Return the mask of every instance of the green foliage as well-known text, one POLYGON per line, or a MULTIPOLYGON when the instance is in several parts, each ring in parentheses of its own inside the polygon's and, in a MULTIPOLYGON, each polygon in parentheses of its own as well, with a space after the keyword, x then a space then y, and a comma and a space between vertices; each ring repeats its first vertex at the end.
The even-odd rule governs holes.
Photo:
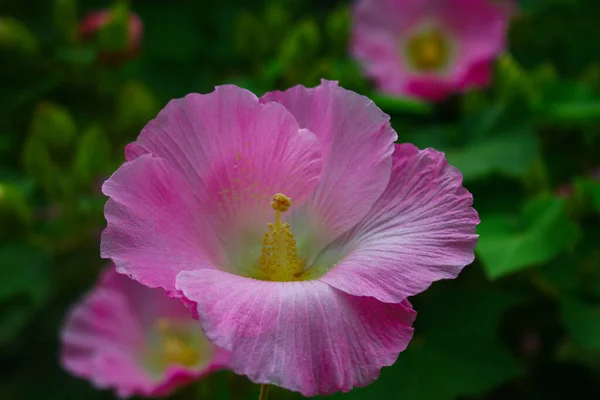
MULTIPOLYGON (((104 226, 102 183, 123 161, 123 149, 169 100, 192 92, 207 93, 220 84, 235 83, 259 94, 300 84, 314 86, 322 78, 337 80, 344 87, 371 98, 388 115, 401 141, 446 152, 449 163, 460 170, 481 218, 476 260, 455 281, 440 283, 411 300, 418 314, 413 342, 373 385, 331 398, 352 399, 457 400, 598 398, 600 394, 600 179, 591 172, 600 167, 600 53, 595 34, 600 13, 598 0, 522 0, 511 26, 508 51, 495 62, 492 87, 456 95, 438 104, 379 93, 349 54, 352 1, 336 2, 287 0, 207 2, 196 1, 0 0, 0 337, 0 399, 113 399, 114 395, 68 375, 57 365, 58 333, 66 311, 91 286, 104 262, 98 257, 99 235, 104 226), (106 52, 126 53, 130 11, 139 15, 145 27, 139 54, 110 63, 106 62, 106 52), (90 10, 109 9, 109 23, 91 40, 80 37, 77 24, 90 10)), ((259 390, 245 378, 223 371, 172 396, 176 399, 256 399, 259 390)), ((270 399, 298 399, 302 396, 274 387, 270 399)))
POLYGON ((483 216, 478 231, 480 238, 476 251, 482 262, 488 276, 493 279, 548 261, 567 249, 572 249, 580 235, 578 226, 571 221, 565 212, 565 202, 559 199, 549 198, 540 198, 525 204, 520 216, 516 219, 509 215, 501 215, 483 216))

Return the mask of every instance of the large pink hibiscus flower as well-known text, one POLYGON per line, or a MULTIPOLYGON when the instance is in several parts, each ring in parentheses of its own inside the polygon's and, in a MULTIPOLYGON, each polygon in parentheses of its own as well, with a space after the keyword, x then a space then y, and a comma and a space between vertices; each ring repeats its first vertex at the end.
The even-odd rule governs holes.
POLYGON ((230 368, 258 383, 272 383, 307 395, 326 394, 368 384, 377 378, 381 367, 391 365, 410 342, 415 313, 406 299, 426 289, 435 280, 456 277, 463 267, 473 261, 478 215, 471 207, 472 197, 461 185, 461 174, 446 162, 443 154, 431 149, 421 151, 409 144, 395 145, 397 137, 387 117, 371 100, 326 81, 312 90, 299 86, 284 92, 269 93, 260 99, 250 92, 234 86, 221 86, 208 95, 193 94, 170 102, 126 149, 126 161, 102 187, 109 198, 105 210, 108 225, 102 237, 102 256, 113 259, 119 271, 151 287, 161 287, 192 304, 206 336, 217 345, 231 351, 230 368))

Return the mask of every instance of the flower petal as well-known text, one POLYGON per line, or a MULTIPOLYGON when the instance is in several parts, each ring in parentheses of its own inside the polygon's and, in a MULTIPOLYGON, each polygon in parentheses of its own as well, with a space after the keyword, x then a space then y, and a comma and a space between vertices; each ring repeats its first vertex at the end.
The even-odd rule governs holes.
POLYGON ((322 166, 321 145, 315 135, 306 129, 301 129, 292 115, 282 105, 274 103, 263 104, 249 91, 229 85, 217 87, 214 92, 206 95, 191 94, 182 99, 173 100, 143 130, 136 142, 126 148, 126 157, 131 161, 147 153, 167 161, 187 184, 196 199, 195 213, 205 214, 202 226, 205 236, 212 232, 222 244, 214 247, 211 241, 205 243, 203 236, 195 239, 220 250, 212 262, 226 269, 243 268, 239 265, 258 258, 267 224, 275 219, 270 203, 274 194, 283 193, 292 199, 292 208, 300 207, 304 200, 311 195, 318 182, 322 166))
POLYGON ((187 182, 182 179, 168 161, 146 154, 120 167, 103 185, 103 193, 110 197, 105 206, 105 215, 108 225, 102 234, 101 253, 102 258, 111 258, 119 271, 151 287, 161 287, 170 292, 174 292, 175 276, 182 270, 205 268, 218 258, 217 251, 222 247, 212 231, 205 228, 209 224, 187 182))
POLYGON ((442 279, 455 278, 462 269, 474 260, 474 249, 477 239, 475 231, 479 218, 472 206, 472 195, 461 186, 462 177, 459 171, 447 164, 443 154, 432 149, 420 151, 411 144, 396 145, 392 175, 389 186, 366 217, 351 231, 332 244, 320 256, 316 263, 335 264, 320 280, 350 294, 358 296, 372 296, 384 302, 399 302, 426 289, 432 282, 442 279))
POLYGON ((230 367, 237 373, 244 374, 257 383, 271 383, 309 396, 350 390, 355 386, 365 386, 377 378, 381 367, 391 365, 408 344, 412 336, 412 324, 415 314, 408 302, 400 304, 387 304, 368 297, 354 297, 318 281, 290 282, 269 282, 250 279, 216 270, 183 271, 177 278, 177 286, 189 300, 196 302, 201 325, 208 338, 214 343, 232 352, 230 367))
POLYGON ((383 191, 389 179, 393 142, 397 139, 397 135, 389 124, 389 116, 383 113, 370 99, 339 87, 336 82, 323 81, 318 87, 309 89, 302 86, 296 86, 284 92, 269 92, 261 99, 265 102, 274 101, 282 104, 294 115, 300 126, 314 132, 321 141, 324 161, 323 170, 317 188, 303 210, 296 212, 292 219, 292 227, 296 230, 298 226, 307 223, 312 226, 311 231, 320 233, 323 237, 313 249, 317 251, 336 237, 349 229, 363 217, 383 191))

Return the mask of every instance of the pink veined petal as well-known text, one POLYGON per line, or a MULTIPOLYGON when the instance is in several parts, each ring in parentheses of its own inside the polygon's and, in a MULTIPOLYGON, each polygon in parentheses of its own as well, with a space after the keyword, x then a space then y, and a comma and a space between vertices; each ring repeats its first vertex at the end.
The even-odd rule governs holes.
POLYGON ((300 126, 314 132, 321 142, 324 162, 321 176, 314 194, 308 199, 304 208, 295 212, 291 217, 292 228, 301 231, 298 227, 305 224, 309 225, 309 230, 321 236, 312 243, 311 250, 315 253, 330 241, 352 227, 364 216, 385 188, 389 179, 393 142, 397 139, 397 135, 390 125, 389 116, 385 114, 368 98, 339 87, 336 82, 324 81, 318 87, 309 89, 302 86, 296 86, 284 92, 269 92, 261 100, 265 102, 277 102, 282 104, 294 115, 300 126))
POLYGON ((505 50, 509 18, 509 14, 488 0, 448 0, 440 4, 437 15, 444 24, 455 36, 459 44, 456 64, 451 75, 458 81, 464 79, 473 65, 483 61, 492 60, 505 50))
POLYGON ((152 375, 143 367, 141 354, 148 347, 150 331, 158 319, 163 318, 179 321, 189 320, 190 324, 195 324, 184 306, 177 300, 170 298, 161 289, 150 289, 118 273, 110 265, 103 273, 97 285, 68 315, 61 337, 62 343, 61 362, 64 368, 75 375, 89 380, 98 388, 113 388, 121 398, 137 395, 155 396, 168 394, 177 388, 226 365, 230 352, 215 347, 210 359, 197 367, 187 367, 182 365, 172 364, 160 375, 152 375))
MULTIPOLYGON (((321 146, 315 134, 300 127, 292 115, 279 103, 262 104, 251 92, 231 85, 217 87, 214 92, 206 95, 191 94, 182 99, 173 100, 144 128, 137 141, 127 146, 125 155, 131 164, 148 154, 164 161, 177 185, 174 197, 180 189, 190 200, 189 204, 181 204, 183 210, 168 210, 176 217, 186 215, 185 229, 175 228, 179 221, 173 221, 174 229, 164 233, 170 237, 153 251, 146 251, 149 244, 156 245, 153 241, 144 242, 140 231, 132 223, 129 235, 140 239, 138 248, 123 249, 116 260, 111 250, 103 251, 103 256, 113 258, 121 271, 125 271, 148 286, 160 285, 170 290, 174 284, 174 276, 169 272, 200 268, 198 260, 202 259, 221 268, 241 273, 258 258, 267 224, 274 221, 274 213, 270 204, 274 194, 281 192, 292 198, 292 209, 299 207, 313 191, 318 182, 322 166, 321 146), (151 263, 145 264, 134 260, 138 253, 155 258, 151 263), (155 276, 143 275, 142 271, 161 271, 155 276), (200 251, 193 257, 193 242, 200 251), (192 224, 196 229, 195 235, 189 228, 192 224), (179 244, 179 248, 170 248, 173 243, 179 244)), ((143 213, 137 213, 145 229, 147 219, 155 220, 154 214, 163 215, 154 205, 147 204, 143 213)), ((118 201, 109 210, 111 214, 136 213, 135 207, 126 204, 126 211, 118 201)), ((144 185, 123 176, 120 184, 139 192, 137 185, 144 185)), ((115 190, 107 195, 115 198, 120 196, 115 190)), ((147 199, 135 199, 140 203, 147 199)))
POLYGON ((104 274, 98 287, 87 296, 84 301, 72 309, 67 318, 61 337, 63 345, 61 360, 62 365, 73 374, 90 380, 97 388, 117 387, 121 397, 131 396, 139 386, 145 387, 151 382, 135 360, 136 355, 143 343, 143 331, 124 293, 117 290, 115 281, 111 275, 116 273, 112 271, 104 274))
POLYGON ((472 207, 472 196, 462 185, 462 176, 458 170, 447 164, 443 153, 430 149, 420 151, 411 144, 396 145, 392 175, 387 189, 368 214, 356 227, 326 249, 315 263, 332 263, 336 265, 319 279, 338 289, 357 296, 372 296, 383 302, 399 302, 426 289, 432 282, 442 279, 455 278, 463 268, 474 260, 474 248, 477 242, 476 225, 480 222, 477 213, 472 207))
POLYGON ((174 292, 175 276, 182 270, 207 267, 214 260, 218 258, 216 251, 221 248, 220 242, 211 230, 206 228, 209 224, 188 184, 166 160, 157 158, 147 154, 121 166, 103 185, 103 193, 110 197, 105 206, 105 214, 108 224, 102 235, 101 256, 112 259, 120 273, 124 273, 150 287, 161 287, 170 292, 174 292))
POLYGON ((393 364, 399 353, 405 349, 411 339, 413 330, 410 326, 416 315, 407 301, 400 304, 387 304, 368 297, 354 297, 318 281, 288 282, 273 282, 254 280, 216 270, 183 271, 177 278, 177 286, 189 300, 196 302, 201 325, 208 338, 216 344, 232 351, 230 366, 237 373, 246 375, 256 383, 271 383, 310 396, 318 394, 330 394, 338 390, 349 391, 355 386, 365 386, 377 378, 381 367, 393 364))

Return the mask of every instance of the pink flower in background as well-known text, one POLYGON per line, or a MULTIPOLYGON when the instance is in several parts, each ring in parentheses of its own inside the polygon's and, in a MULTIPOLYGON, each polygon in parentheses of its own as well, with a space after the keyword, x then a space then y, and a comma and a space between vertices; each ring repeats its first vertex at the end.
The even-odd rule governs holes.
POLYGON ((110 197, 104 210, 108 223, 102 239, 101 256, 113 259, 118 269, 146 285, 163 288, 193 304, 203 330, 212 342, 232 352, 230 368, 258 383, 271 383, 311 396, 366 385, 376 379, 382 366, 391 366, 410 341, 415 314, 407 298, 426 289, 435 280, 456 277, 463 267, 473 261, 478 219, 469 192, 461 186, 462 175, 446 162, 443 154, 431 149, 420 150, 409 144, 393 145, 397 138, 387 116, 367 98, 339 87, 336 82, 325 82, 313 89, 297 86, 287 91, 267 93, 262 99, 236 86, 221 86, 208 95, 193 94, 170 102, 126 149, 126 161, 104 185, 103 192, 110 197))
POLYGON ((491 79, 492 63, 496 56, 504 50, 508 21, 511 13, 488 0, 358 0, 354 12, 352 53, 362 65, 367 75, 373 78, 380 90, 393 94, 422 98, 435 101, 442 99, 451 93, 488 85, 491 79))
POLYGON ((118 273, 110 266, 103 273, 96 287, 78 304, 69 313, 61 335, 62 345, 61 362, 65 369, 74 375, 90 380, 97 388, 113 388, 121 398, 136 395, 153 396, 166 395, 183 385, 224 366, 229 353, 214 346, 207 341, 196 321, 191 318, 187 309, 177 300, 169 298, 161 289, 150 289, 118 273))
MULTIPOLYGON (((137 14, 130 12, 128 26, 128 39, 125 48, 121 51, 112 51, 102 50, 100 56, 106 63, 118 64, 128 59, 135 57, 141 49, 141 45, 143 33, 143 22, 137 14)), ((82 38, 87 39, 93 38, 103 28, 110 22, 111 14, 111 10, 100 10, 88 13, 80 23, 79 28, 79 33, 82 38)))

